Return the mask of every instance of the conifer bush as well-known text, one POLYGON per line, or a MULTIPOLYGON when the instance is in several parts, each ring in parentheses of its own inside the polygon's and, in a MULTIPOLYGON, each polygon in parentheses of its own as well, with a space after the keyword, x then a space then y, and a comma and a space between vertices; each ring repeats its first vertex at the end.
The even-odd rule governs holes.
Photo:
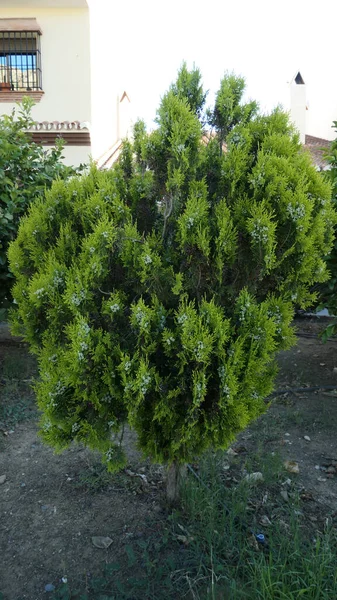
POLYGON ((215 107, 205 117, 203 93, 198 69, 188 72, 184 64, 176 82, 163 97, 157 115, 157 129, 148 135, 144 122, 135 124, 133 143, 126 142, 118 165, 103 173, 93 167, 88 175, 66 181, 56 181, 42 200, 36 201, 20 225, 18 237, 9 250, 10 266, 17 280, 13 292, 19 309, 13 314, 14 332, 22 334, 38 357, 40 378, 36 385, 37 401, 42 411, 41 434, 45 441, 61 451, 74 440, 100 450, 109 470, 116 470, 126 463, 120 443, 121 430, 126 421, 137 431, 140 448, 155 461, 178 465, 192 460, 208 447, 223 448, 252 420, 266 409, 265 399, 273 388, 276 352, 289 347, 295 339, 291 325, 294 304, 304 307, 313 302, 312 285, 328 278, 323 257, 331 247, 336 216, 330 200, 330 187, 313 168, 286 116, 278 109, 268 115, 260 114, 255 103, 243 104, 244 81, 231 75, 225 76, 215 99, 215 107), (207 119, 209 134, 202 128, 207 119))
MULTIPOLYGON (((335 226, 335 236, 332 251, 326 258, 327 267, 331 275, 329 280, 318 286, 319 294, 319 308, 328 308, 330 315, 337 316, 337 229, 335 226)), ((331 183, 332 191, 332 201, 335 208, 337 207, 337 137, 331 144, 326 156, 329 165, 329 169, 324 174, 327 180, 331 183)), ((334 321, 328 325, 322 335, 323 342, 337 332, 337 320, 334 321)), ((333 121, 333 128, 337 134, 337 121, 333 121)))

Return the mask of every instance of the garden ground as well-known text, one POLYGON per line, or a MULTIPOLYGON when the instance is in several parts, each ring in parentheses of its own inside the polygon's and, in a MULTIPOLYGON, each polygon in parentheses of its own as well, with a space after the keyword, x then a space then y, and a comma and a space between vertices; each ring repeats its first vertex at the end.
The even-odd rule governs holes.
POLYGON ((337 598, 336 553, 337 497, 337 339, 322 344, 317 336, 326 323, 313 319, 297 319, 298 343, 294 348, 280 355, 277 389, 309 388, 305 391, 281 393, 274 397, 269 411, 241 435, 228 452, 211 454, 192 468, 203 483, 190 472, 180 508, 172 511, 166 507, 162 466, 152 465, 137 452, 134 435, 127 433, 124 441, 129 457, 128 468, 117 475, 108 475, 100 463, 99 454, 74 446, 59 456, 41 443, 37 434, 37 413, 30 385, 36 365, 24 345, 0 331, 0 600, 41 600, 47 598, 81 598, 145 600, 174 599, 305 598, 337 598), (331 386, 330 390, 308 391, 311 386, 331 386), (265 544, 256 542, 256 533, 264 533, 265 544))

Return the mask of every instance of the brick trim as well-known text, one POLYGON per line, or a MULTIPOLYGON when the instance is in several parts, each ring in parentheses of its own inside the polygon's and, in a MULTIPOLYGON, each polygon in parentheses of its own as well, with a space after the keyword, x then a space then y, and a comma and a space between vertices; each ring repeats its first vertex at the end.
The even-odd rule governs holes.
POLYGON ((21 92, 6 90, 2 90, 0 93, 0 103, 13 103, 22 102, 24 97, 29 97, 33 99, 36 103, 40 101, 45 93, 42 91, 29 91, 21 92))

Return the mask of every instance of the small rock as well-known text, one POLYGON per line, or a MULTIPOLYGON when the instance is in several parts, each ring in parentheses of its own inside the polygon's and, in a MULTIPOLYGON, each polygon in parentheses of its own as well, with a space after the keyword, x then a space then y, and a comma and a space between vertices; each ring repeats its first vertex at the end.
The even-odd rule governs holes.
POLYGON ((320 465, 315 465, 315 469, 318 470, 322 469, 321 468, 320 465))
POLYGON ((307 435, 305 435, 303 439, 309 442, 311 441, 311 438, 307 435))
POLYGON ((337 373, 337 367, 334 367, 333 370, 334 373, 337 373))
POLYGON ((66 584, 68 580, 67 577, 68 576, 63 576, 61 580, 62 582, 62 583, 66 584))
POLYGON ((298 474, 299 472, 299 466, 297 462, 295 461, 285 461, 284 464, 285 467, 288 472, 298 474))
POLYGON ((320 363, 320 366, 325 366, 325 363, 320 363))
POLYGON ((319 477, 318 476, 317 481, 324 482, 328 481, 327 480, 327 479, 323 477, 319 477))
POLYGON ((288 436, 286 437, 290 436, 290 433, 285 433, 285 436, 288 436))
POLYGON ((227 454, 230 456, 236 456, 239 454, 236 452, 231 448, 230 447, 227 451, 227 454))
POLYGON ((255 473, 247 474, 244 479, 248 482, 250 483, 263 482, 264 478, 263 479, 263 474, 260 472, 253 472, 255 473))
POLYGON ((6 475, 4 474, 5 475, 1 475, 0 478, 0 484, 4 484, 6 480, 6 475))
POLYGON ((106 549, 111 545, 113 541, 110 537, 99 536, 96 536, 92 537, 92 542, 95 547, 102 549, 106 549))
POLYGON ((55 590, 55 586, 52 584, 46 584, 45 587, 45 591, 48 592, 53 592, 55 590))
POLYGON ((282 490, 280 493, 283 499, 287 502, 289 501, 289 499, 288 492, 286 490, 282 490))

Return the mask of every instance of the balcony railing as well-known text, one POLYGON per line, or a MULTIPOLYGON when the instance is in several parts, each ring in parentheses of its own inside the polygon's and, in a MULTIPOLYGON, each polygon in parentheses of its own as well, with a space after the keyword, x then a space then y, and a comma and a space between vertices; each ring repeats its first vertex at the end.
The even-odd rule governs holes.
POLYGON ((39 32, 21 31, 0 31, 0 92, 14 91, 18 92, 33 91, 42 91, 42 76, 41 61, 40 38, 39 32))

